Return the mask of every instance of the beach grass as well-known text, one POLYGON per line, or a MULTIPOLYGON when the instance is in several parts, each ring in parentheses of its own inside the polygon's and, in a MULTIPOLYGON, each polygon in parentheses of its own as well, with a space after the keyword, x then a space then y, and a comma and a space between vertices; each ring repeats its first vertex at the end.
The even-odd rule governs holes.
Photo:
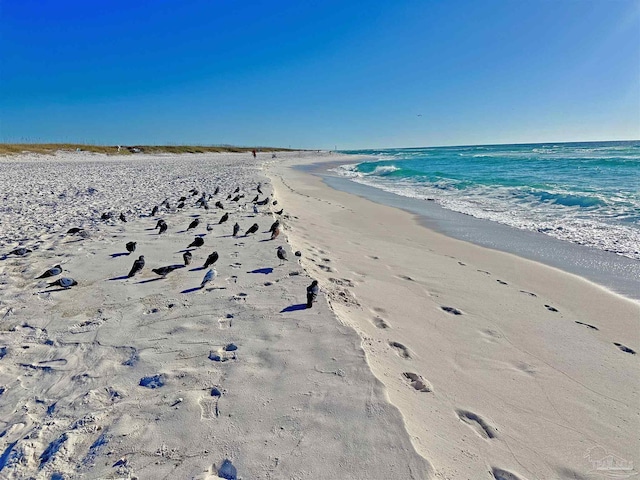
POLYGON ((217 146, 168 145, 142 145, 124 146, 108 145, 71 144, 63 143, 40 144, 30 143, 0 143, 0 155, 11 155, 25 153, 53 154, 59 151, 81 151, 106 154, 109 155, 129 155, 135 153, 145 153, 149 154, 168 153, 176 154, 189 153, 234 153, 249 152, 255 149, 265 152, 286 151, 291 149, 271 147, 242 147, 225 145, 217 146))

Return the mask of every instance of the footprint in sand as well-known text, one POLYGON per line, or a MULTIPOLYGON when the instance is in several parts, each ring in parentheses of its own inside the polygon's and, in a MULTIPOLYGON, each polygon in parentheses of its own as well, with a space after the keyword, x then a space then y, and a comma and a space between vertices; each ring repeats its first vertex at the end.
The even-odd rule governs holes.
POLYGON ((403 280, 410 281, 415 281, 412 277, 405 275, 400 275, 397 277, 403 280))
POLYGON ((549 311, 554 312, 559 312, 556 308, 546 304, 544 305, 549 311))
POLYGON ((458 261, 458 264, 462 266, 466 266, 466 264, 462 262, 458 261))
POLYGON ((491 273, 487 271, 481 270, 477 270, 478 272, 483 273, 489 275, 491 275, 491 273))
POLYGON ((398 342, 394 341, 390 341, 389 344, 395 351, 399 356, 405 359, 410 359, 412 358, 410 353, 407 347, 404 345, 398 342))
POLYGON ((412 388, 419 392, 432 392, 433 388, 430 383, 426 381, 423 377, 415 373, 409 372, 404 372, 403 374, 404 378, 408 381, 412 388))
POLYGON ((231 263, 230 267, 235 269, 239 269, 240 268, 242 264, 238 262, 236 262, 232 264, 231 263))
POLYGON ((335 284, 342 286, 351 287, 355 287, 355 285, 352 280, 344 278, 342 279, 332 278, 334 277, 330 278, 329 277, 329 281, 335 284))
POLYGON ((381 258, 377 256, 369 256, 367 257, 373 260, 378 260, 381 258))
POLYGON ((456 315, 462 315, 462 312, 454 307, 444 306, 439 307, 444 311, 451 314, 456 315))
POLYGON ((470 426, 475 430, 477 434, 486 439, 492 439, 496 437, 496 432, 495 428, 488 424, 483 418, 476 414, 472 412, 464 410, 457 410, 456 412, 460 420, 464 422, 470 426))
POLYGON ((232 327, 232 323, 233 315, 229 314, 226 318, 219 318, 218 321, 218 328, 221 329, 228 329, 232 327))
POLYGON ((201 420, 210 420, 218 417, 220 413, 219 410, 219 401, 222 394, 222 390, 217 387, 213 387, 209 395, 202 397, 199 401, 199 405, 201 409, 201 420))
POLYGON ((377 328, 384 329, 390 328, 389 324, 383 319, 379 317, 373 317, 372 322, 377 328))
POLYGON ((499 280, 496 280, 499 284, 504 285, 508 285, 508 283, 498 279, 499 280))
POLYGON ((590 329, 597 331, 599 330, 599 328, 589 324, 583 322, 577 321, 574 322, 577 324, 579 324, 585 326, 590 329))
POLYGON ((326 272, 334 272, 334 269, 331 267, 323 265, 318 265, 318 267, 322 270, 326 272))
POLYGON ((623 352, 635 355, 636 353, 634 350, 622 344, 615 342, 614 341, 614 345, 618 347, 623 352))
POLYGON ((520 292, 528 295, 533 297, 537 297, 537 295, 531 292, 526 291, 522 290, 520 290, 520 292))
POLYGON ((237 358, 236 354, 237 348, 236 344, 230 343, 216 350, 212 350, 209 355, 209 359, 216 362, 220 362, 224 363, 230 360, 236 360, 237 358))
POLYGON ((492 470, 492 474, 495 480, 523 480, 518 476, 512 473, 505 470, 499 468, 493 467, 492 470))

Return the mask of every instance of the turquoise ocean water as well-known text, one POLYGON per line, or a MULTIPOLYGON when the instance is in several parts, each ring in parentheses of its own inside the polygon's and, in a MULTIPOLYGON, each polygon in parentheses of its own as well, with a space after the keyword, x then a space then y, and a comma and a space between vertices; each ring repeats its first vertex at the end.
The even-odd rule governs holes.
POLYGON ((520 229, 540 232, 550 236, 640 260, 640 141, 623 142, 574 143, 415 148, 347 151, 342 153, 365 155, 370 159, 340 166, 332 171, 350 180, 408 197, 433 200, 447 209, 508 225, 520 229))

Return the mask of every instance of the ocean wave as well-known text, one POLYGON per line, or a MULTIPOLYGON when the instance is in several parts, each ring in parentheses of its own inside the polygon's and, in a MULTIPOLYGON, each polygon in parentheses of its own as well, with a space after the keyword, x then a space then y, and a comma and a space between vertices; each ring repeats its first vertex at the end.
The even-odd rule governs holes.
POLYGON ((400 170, 401 169, 393 165, 383 165, 375 167, 375 168, 372 172, 364 174, 367 175, 373 175, 382 176, 390 174, 396 171, 400 170))
POLYGON ((622 216, 638 217, 616 211, 615 207, 598 197, 582 196, 556 192, 531 191, 510 187, 491 187, 478 185, 466 190, 462 190, 447 182, 425 183, 417 183, 409 179, 398 179, 381 176, 363 176, 351 179, 356 182, 364 184, 407 197, 434 201, 444 208, 475 217, 508 225, 520 229, 539 232, 550 236, 582 245, 593 247, 635 259, 640 260, 640 229, 636 221, 613 222, 609 221, 622 216))

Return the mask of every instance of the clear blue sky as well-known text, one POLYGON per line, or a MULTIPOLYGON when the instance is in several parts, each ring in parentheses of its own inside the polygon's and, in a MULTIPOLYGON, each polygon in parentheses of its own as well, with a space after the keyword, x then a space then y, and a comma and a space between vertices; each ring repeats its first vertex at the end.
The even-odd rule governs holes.
POLYGON ((289 146, 303 148, 353 148, 629 139, 640 139, 640 0, 372 0, 368 1, 110 0, 0 0, 0 142, 78 142, 108 144, 220 144, 289 146))

